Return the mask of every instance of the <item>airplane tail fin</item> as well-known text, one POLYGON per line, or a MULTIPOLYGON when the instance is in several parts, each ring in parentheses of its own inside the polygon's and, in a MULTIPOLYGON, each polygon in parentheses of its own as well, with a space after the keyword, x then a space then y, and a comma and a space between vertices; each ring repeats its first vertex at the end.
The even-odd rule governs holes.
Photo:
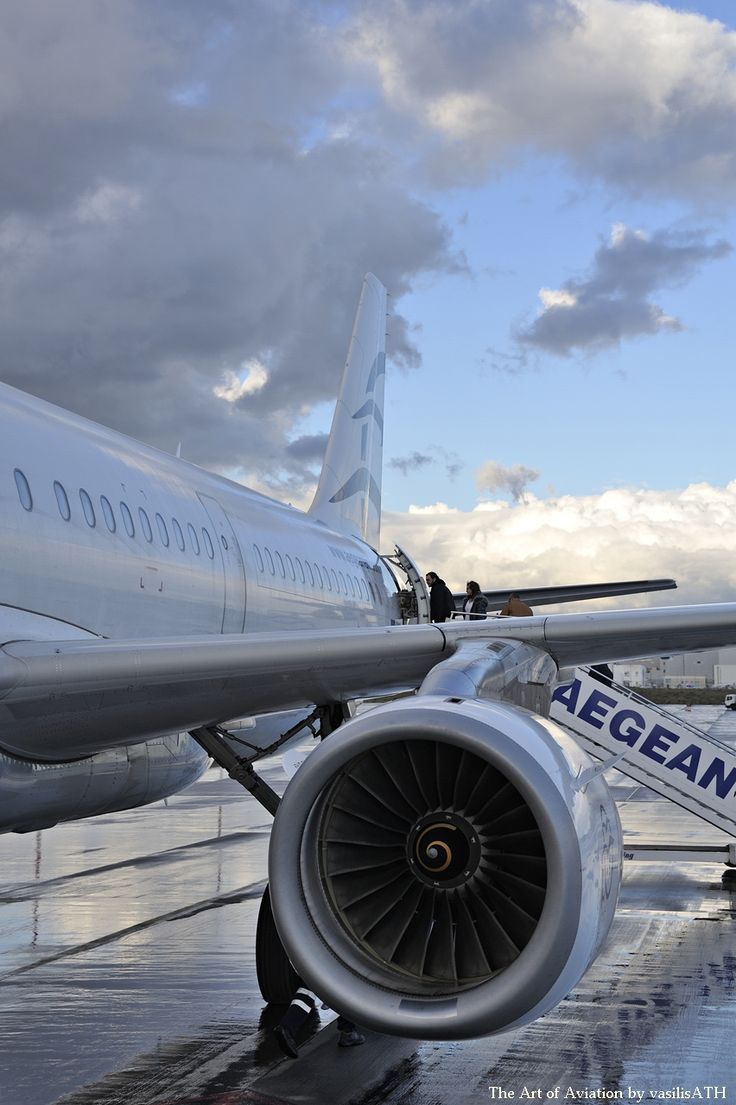
POLYGON ((378 547, 380 536, 385 364, 386 290, 377 278, 370 273, 365 276, 319 483, 309 513, 333 529, 359 536, 374 548, 378 547))

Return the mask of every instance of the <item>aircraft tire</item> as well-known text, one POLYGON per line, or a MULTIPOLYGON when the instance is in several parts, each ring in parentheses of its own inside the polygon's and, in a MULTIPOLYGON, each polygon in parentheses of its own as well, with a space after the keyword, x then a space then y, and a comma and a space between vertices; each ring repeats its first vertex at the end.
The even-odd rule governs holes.
POLYGON ((256 962, 257 980, 262 997, 266 1003, 281 1004, 289 1004, 301 981, 291 964, 282 944, 276 928, 271 907, 269 890, 267 885, 262 897, 259 909, 256 933, 256 962))

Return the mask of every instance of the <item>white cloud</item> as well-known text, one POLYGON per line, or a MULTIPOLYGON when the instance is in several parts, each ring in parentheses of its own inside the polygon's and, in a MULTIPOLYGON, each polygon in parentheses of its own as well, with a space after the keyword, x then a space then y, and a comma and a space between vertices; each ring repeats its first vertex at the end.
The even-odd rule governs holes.
POLYGON ((612 226, 608 244, 613 248, 625 245, 627 238, 634 237, 643 241, 647 241, 647 235, 643 230, 631 228, 621 222, 617 222, 612 226))
POLYGON ((669 194, 735 196, 736 159, 731 138, 736 120, 736 35, 715 20, 645 0, 498 0, 450 4, 442 0, 373 0, 346 36, 346 48, 352 58, 371 65, 388 110, 405 123, 405 140, 417 143, 437 181, 475 181, 500 161, 525 148, 566 158, 576 169, 639 191, 642 187, 669 194))
POLYGON ((143 196, 141 189, 107 180, 94 189, 87 192, 77 202, 74 214, 80 223, 114 223, 135 212, 141 207, 143 196))
POLYGON ((253 359, 243 363, 241 374, 237 374, 229 369, 225 374, 225 383, 213 388, 215 396, 230 403, 235 403, 245 397, 253 395, 260 391, 268 381, 268 372, 260 361, 253 359))
POLYGON ((439 501, 437 503, 428 506, 410 505, 408 512, 411 515, 424 515, 428 516, 441 515, 454 515, 460 513, 457 508, 452 508, 443 502, 439 501))
POLYGON ((430 507, 413 507, 406 513, 384 513, 383 526, 384 548, 397 542, 413 556, 422 570, 431 566, 457 591, 468 577, 477 579, 484 588, 537 586, 673 576, 678 582, 679 592, 604 601, 608 607, 736 600, 736 480, 722 488, 699 482, 678 491, 655 491, 625 488, 611 489, 597 496, 565 497, 516 504, 484 502, 471 511, 450 511, 443 503, 430 507))
POLYGON ((557 289, 541 288, 539 291, 539 298, 544 309, 555 307, 572 307, 576 305, 578 301, 577 295, 573 291, 562 289, 557 289))
POLYGON ((527 497, 526 485, 539 478, 540 472, 521 464, 506 466, 494 461, 486 461, 475 473, 476 488, 480 491, 508 491, 516 503, 527 497))

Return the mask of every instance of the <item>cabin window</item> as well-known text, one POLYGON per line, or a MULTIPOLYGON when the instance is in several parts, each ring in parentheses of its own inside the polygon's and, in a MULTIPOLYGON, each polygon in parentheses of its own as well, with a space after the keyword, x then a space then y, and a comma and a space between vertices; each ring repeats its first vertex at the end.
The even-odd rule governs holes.
POLYGON ((296 578, 293 562, 287 553, 285 556, 285 563, 290 577, 294 582, 296 578))
POLYGON ((305 566, 308 579, 310 586, 314 587, 315 583, 314 575, 310 563, 307 561, 305 561, 305 566))
POLYGON ((62 484, 57 481, 55 481, 53 486, 59 511, 61 516, 64 520, 69 521, 71 516, 71 510, 67 494, 62 484))
POLYGON ((228 543, 226 538, 224 534, 222 535, 221 536, 221 543, 224 550, 228 550, 228 543))
POLYGON ((370 602, 370 598, 367 585, 365 579, 361 578, 360 582, 362 591, 365 601, 370 602))
POLYGON ((306 583, 305 582, 305 575, 303 567, 299 557, 295 557, 295 562, 297 571, 299 575, 299 579, 302 584, 306 583))
POLYGON ((86 490, 82 488, 79 492, 79 495, 84 515, 88 525, 92 528, 96 526, 96 518, 93 505, 90 497, 86 490))
POLYGON ((147 514, 143 507, 139 507, 138 513, 144 535, 147 542, 152 543, 153 539, 153 534, 151 524, 147 514))
POLYGON ((339 573, 340 587, 343 593, 347 596, 348 591, 346 581, 344 576, 341 570, 339 573))
POLYGON ((185 546, 184 537, 179 523, 176 518, 172 517, 172 525, 177 545, 181 551, 185 551, 185 546))
POLYGON ((120 509, 126 531, 130 538, 134 538, 135 534, 135 529, 133 519, 130 511, 127 505, 124 501, 120 501, 120 509))
POLYGON ((196 531, 191 523, 187 523, 187 529, 192 547, 196 555, 200 555, 200 547, 198 537, 196 531))
POLYGON ((108 530, 112 533, 116 533, 116 523, 114 513, 111 505, 108 499, 103 494, 100 498, 100 502, 103 514, 108 530))
POLYGON ((27 478, 21 470, 17 468, 14 471, 14 476, 20 502, 23 507, 27 512, 33 510, 33 502, 29 485, 27 478))
POLYGON ((351 595, 355 599, 356 595, 353 577, 352 578, 349 574, 347 578, 351 595))
POLYGON ((162 541, 165 547, 169 547, 170 541, 168 531, 163 517, 157 512, 155 516, 158 530, 162 541))
POLYGON ((314 565, 315 574, 319 588, 324 590, 324 585, 321 574, 320 569, 316 561, 314 565))
POLYGON ((373 585, 369 580, 368 585, 370 590, 371 600, 375 605, 376 600, 376 596, 374 592, 373 585))
POLYGON ((260 572, 264 572, 264 564, 262 555, 258 545, 254 544, 253 548, 255 555, 258 568, 260 572))
POLYGON ((280 554, 277 550, 275 553, 275 558, 279 573, 282 578, 285 578, 285 570, 283 561, 280 554))
POLYGON ((207 529, 203 527, 202 529, 202 533, 207 555, 210 559, 214 559, 214 550, 211 538, 207 529))
POLYGON ((264 553, 266 561, 269 571, 271 575, 275 575, 275 569, 273 559, 270 551, 268 547, 264 547, 264 553))
POLYGON ((331 592, 332 590, 332 582, 331 582, 329 569, 325 566, 323 566, 323 580, 324 578, 326 588, 331 592))

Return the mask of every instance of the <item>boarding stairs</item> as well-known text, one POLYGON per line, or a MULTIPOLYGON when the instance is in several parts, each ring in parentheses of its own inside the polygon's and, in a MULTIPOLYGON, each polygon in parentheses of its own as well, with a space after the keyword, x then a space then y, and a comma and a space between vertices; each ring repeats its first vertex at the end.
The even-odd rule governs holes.
POLYGON ((734 837, 734 841, 708 845, 625 844, 624 858, 640 860, 684 859, 723 863, 736 868, 736 749, 702 732, 683 718, 670 713, 627 688, 596 674, 586 667, 575 668, 572 678, 557 685, 553 693, 550 718, 570 732, 585 751, 601 762, 582 774, 580 782, 613 768, 734 837))

